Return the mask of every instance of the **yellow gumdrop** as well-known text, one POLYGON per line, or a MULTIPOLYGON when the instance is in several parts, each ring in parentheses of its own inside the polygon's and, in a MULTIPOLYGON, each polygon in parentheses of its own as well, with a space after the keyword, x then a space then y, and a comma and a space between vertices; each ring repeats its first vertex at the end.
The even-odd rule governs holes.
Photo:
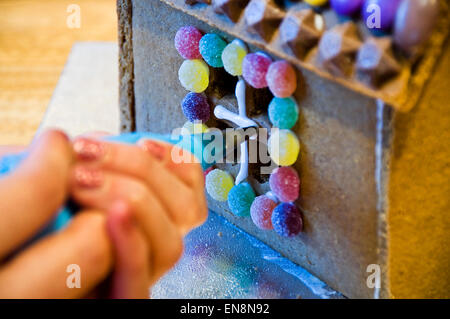
POLYGON ((215 169, 207 174, 205 182, 207 192, 215 200, 223 202, 227 201, 229 192, 234 185, 233 177, 227 172, 219 169, 215 169))
POLYGON ((320 6, 325 4, 329 1, 327 0, 303 0, 310 5, 315 6, 320 6))
POLYGON ((294 164, 297 160, 300 149, 300 145, 299 141, 297 137, 292 131, 284 129, 280 130, 278 129, 274 129, 268 141, 269 147, 269 153, 272 159, 277 165, 284 166, 289 166, 294 164))
POLYGON ((242 63, 244 58, 247 54, 246 49, 240 45, 234 42, 232 42, 226 46, 222 53, 222 60, 225 70, 232 75, 237 76, 242 75, 242 63))
POLYGON ((179 79, 183 87, 188 90, 192 92, 199 93, 203 92, 208 87, 209 83, 209 69, 207 65, 203 60, 196 59, 194 60, 185 60, 182 64, 180 68, 178 73, 179 79))
POLYGON ((196 123, 193 123, 189 121, 188 121, 183 125, 182 130, 182 135, 199 134, 207 132, 209 128, 204 124, 200 122, 196 123))

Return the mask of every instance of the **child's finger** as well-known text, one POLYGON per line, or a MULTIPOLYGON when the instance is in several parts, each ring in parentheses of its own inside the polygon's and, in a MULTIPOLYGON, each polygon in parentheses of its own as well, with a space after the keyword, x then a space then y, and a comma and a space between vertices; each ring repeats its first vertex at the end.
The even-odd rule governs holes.
POLYGON ((130 206, 135 216, 135 219, 145 235, 149 246, 152 269, 152 280, 157 279, 174 265, 181 255, 183 248, 180 227, 175 224, 171 219, 168 210, 160 200, 158 196, 141 181, 132 177, 111 172, 101 172, 83 167, 77 167, 75 170, 74 183, 72 190, 73 198, 82 206, 105 211, 109 211, 112 207, 110 206, 118 200, 122 200, 130 206), (100 177, 89 178, 85 179, 83 176, 80 181, 79 176, 92 175, 96 175, 101 173, 100 177))
POLYGON ((75 151, 80 159, 85 159, 81 161, 99 169, 112 171, 117 173, 134 177, 146 183, 152 191, 168 210, 173 221, 178 225, 182 227, 192 227, 197 226, 203 222, 207 216, 207 212, 206 201, 203 188, 203 175, 199 164, 195 163, 185 167, 185 176, 190 175, 191 178, 188 184, 177 176, 173 170, 166 167, 164 163, 135 146, 126 144, 113 143, 109 143, 86 139, 78 139, 74 145, 75 151))
POLYGON ((149 297, 150 274, 150 264, 149 249, 144 236, 135 221, 130 207, 124 201, 116 201, 107 214, 107 226, 108 232, 113 244, 115 255, 115 265, 112 277, 112 283, 109 297, 116 299, 143 299, 149 297))
POLYGON ((106 278, 110 271, 113 263, 112 250, 106 228, 106 220, 105 215, 98 212, 85 211, 77 214, 67 228, 55 234, 50 235, 34 244, 0 268, 0 298, 79 298, 84 296, 106 278))
POLYGON ((63 132, 52 130, 42 134, 31 147, 30 153, 24 161, 13 173, 0 179, 0 232, 4 238, 9 239, 0 242, 0 259, 8 254, 27 240, 37 232, 53 217, 55 212, 61 207, 67 195, 70 168, 73 163, 73 153, 68 139, 63 132))

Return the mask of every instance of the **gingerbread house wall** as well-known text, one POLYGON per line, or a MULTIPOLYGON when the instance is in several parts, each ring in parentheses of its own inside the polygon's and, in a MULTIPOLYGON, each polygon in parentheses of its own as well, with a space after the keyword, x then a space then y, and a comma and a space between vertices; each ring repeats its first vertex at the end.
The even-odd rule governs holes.
MULTIPOLYGON (((385 263, 378 259, 378 217, 377 204, 378 198, 375 179, 375 156, 377 112, 376 102, 372 99, 351 91, 307 71, 299 71, 299 90, 294 94, 300 106, 300 120, 294 130, 299 136, 302 147, 300 158, 296 165, 302 180, 301 198, 298 203, 304 213, 305 232, 294 239, 282 238, 272 231, 262 231, 256 228, 249 218, 235 218, 229 211, 226 205, 209 200, 211 209, 222 215, 246 231, 262 240, 293 261, 305 267, 332 287, 350 297, 372 298, 375 292, 366 286, 366 269, 369 264, 385 263)), ((173 47, 173 38, 179 27, 191 24, 206 32, 214 31, 231 40, 229 36, 188 15, 158 1, 132 0, 132 40, 134 71, 134 124, 137 130, 170 133, 173 128, 181 126, 185 121, 179 105, 186 92, 179 83, 177 76, 182 59, 173 47)), ((255 188, 263 191, 268 187, 264 184, 260 185, 254 180, 250 180, 255 188)), ((125 113, 130 111, 126 104, 121 110, 125 113)), ((126 127, 131 127, 129 120, 124 119, 126 127)))
POLYGON ((450 136, 450 41, 448 41, 419 102, 409 113, 395 113, 392 119, 391 128, 394 132, 393 136, 389 170, 388 189, 385 195, 389 230, 389 264, 390 292, 392 297, 403 298, 450 298, 450 136))

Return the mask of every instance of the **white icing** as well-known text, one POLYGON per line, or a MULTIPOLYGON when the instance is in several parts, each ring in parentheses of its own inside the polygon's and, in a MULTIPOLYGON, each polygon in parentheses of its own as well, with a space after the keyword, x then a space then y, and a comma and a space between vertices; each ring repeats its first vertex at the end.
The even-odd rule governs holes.
MULTIPOLYGON (((238 114, 231 112, 221 105, 217 105, 214 110, 214 114, 217 118, 229 121, 241 128, 254 127, 258 127, 258 125, 252 120, 247 117, 246 110, 246 86, 245 81, 240 77, 235 87, 235 93, 238 105, 238 114)), ((249 163, 248 146, 248 141, 243 141, 240 146, 240 169, 237 176, 235 180, 235 184, 238 185, 248 177, 248 167, 249 163)), ((250 137, 252 139, 256 139, 256 134, 250 137)), ((235 41, 241 41, 236 39, 235 41)))
POLYGON ((242 117, 237 114, 230 111, 223 106, 221 105, 217 105, 214 110, 214 115, 219 119, 221 119, 229 121, 241 128, 253 127, 257 127, 257 123, 252 120, 246 117, 242 117))
POLYGON ((248 177, 248 167, 249 163, 248 148, 248 144, 246 140, 245 142, 241 143, 240 148, 240 153, 241 151, 240 158, 240 169, 237 176, 236 177, 235 184, 238 185, 248 177))
POLYGON ((314 21, 314 22, 316 29, 320 31, 324 29, 324 20, 322 16, 318 14, 315 14, 314 21))

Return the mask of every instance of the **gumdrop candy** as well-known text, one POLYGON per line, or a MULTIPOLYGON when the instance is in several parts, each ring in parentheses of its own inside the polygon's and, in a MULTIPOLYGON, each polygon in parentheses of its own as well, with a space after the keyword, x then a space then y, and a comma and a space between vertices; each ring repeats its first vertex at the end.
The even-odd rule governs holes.
POLYGON ((293 168, 288 166, 286 167, 280 167, 275 169, 270 176, 269 183, 271 190, 281 202, 291 202, 295 201, 299 197, 300 185, 300 180, 297 171, 293 168))
POLYGON ((194 122, 196 121, 207 122, 210 116, 210 106, 208 102, 207 98, 204 94, 191 92, 186 95, 181 104, 183 113, 189 121, 194 122))
POLYGON ((181 132, 182 135, 184 135, 199 134, 207 132, 210 129, 204 124, 200 122, 202 121, 197 121, 193 122, 187 121, 183 126, 181 132))
POLYGON ((214 167, 212 166, 208 168, 203 171, 203 174, 206 182, 206 177, 213 169, 214 171, 214 167))
POLYGON ((273 209, 271 220, 274 230, 280 235, 284 237, 291 237, 296 235, 302 231, 303 227, 303 223, 302 216, 298 208, 292 203, 281 203, 273 209))
POLYGON ((202 56, 208 65, 218 68, 219 67, 223 67, 222 57, 222 53, 225 48, 227 44, 220 36, 216 34, 211 33, 203 36, 199 43, 199 49, 202 56))
POLYGON ((199 49, 199 44, 201 37, 202 39, 202 34, 199 30, 192 26, 185 26, 180 28, 177 32, 175 36, 175 46, 180 55, 185 59, 200 59, 201 55, 199 49))
POLYGON ((291 97, 287 98, 282 98, 274 97, 270 103, 269 102, 268 111, 269 119, 273 126, 282 129, 291 129, 296 123, 298 119, 299 113, 298 106, 295 100, 291 97))
POLYGON ((250 184, 244 182, 234 186, 230 191, 228 195, 228 205, 233 214, 239 217, 246 217, 250 215, 250 208, 255 198, 255 194, 250 184))
POLYGON ((327 0, 304 0, 306 3, 312 6, 321 6, 327 3, 329 1, 327 0))
POLYGON ((294 93, 297 87, 297 78, 296 73, 294 69, 288 62, 282 60, 271 63, 269 67, 266 76, 266 81, 270 90, 274 96, 281 98, 289 97, 294 93))
POLYGON ((254 223, 258 228, 266 230, 273 229, 272 223, 271 219, 273 210, 277 206, 276 202, 271 199, 265 195, 260 196, 256 197, 251 206, 250 211, 251 218, 254 223))
POLYGON ((297 137, 293 132, 289 130, 277 129, 272 129, 272 133, 268 141, 268 150, 272 160, 279 166, 289 166, 295 163, 297 159, 300 149, 300 145, 299 141, 297 137))
POLYGON ((230 74, 234 76, 238 76, 242 75, 242 64, 244 59, 247 54, 247 50, 244 46, 239 44, 237 41, 233 41, 225 47, 222 53, 222 62, 225 70, 230 74))
POLYGON ((330 0, 330 4, 333 9, 339 14, 344 15, 351 15, 355 13, 355 12, 359 10, 363 2, 363 0, 330 0))
POLYGON ((229 192, 233 188, 234 184, 232 176, 227 172, 219 169, 215 169, 207 174, 205 183, 206 185, 206 189, 209 195, 214 199, 218 201, 223 202, 227 201, 229 192))
POLYGON ((182 64, 180 68, 178 73, 179 79, 183 87, 188 90, 196 93, 200 93, 204 91, 208 87, 209 83, 209 69, 206 63, 202 60, 194 59, 196 60, 185 60, 182 64))
POLYGON ((253 87, 258 89, 267 87, 266 75, 269 67, 272 61, 268 56, 261 52, 251 53, 246 55, 243 61, 242 66, 242 74, 246 82, 253 87))

